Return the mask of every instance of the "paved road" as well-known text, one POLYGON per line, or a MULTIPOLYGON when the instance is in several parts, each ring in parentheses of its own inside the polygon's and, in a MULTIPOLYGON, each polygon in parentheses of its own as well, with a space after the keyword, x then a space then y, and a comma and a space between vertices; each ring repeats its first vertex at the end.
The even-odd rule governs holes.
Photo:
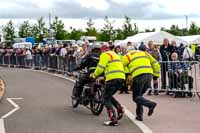
MULTIPOLYGON (((0 68, 0 74, 6 82, 6 93, 5 97, 16 98, 25 98, 22 100, 16 100, 15 102, 20 106, 20 110, 19 110, 7 118, 5 120, 5 127, 6 133, 75 133, 79 132, 84 133, 134 133, 141 133, 140 129, 135 125, 126 117, 120 122, 118 127, 106 127, 101 124, 106 118, 105 110, 99 117, 93 116, 89 110, 83 107, 79 107, 78 109, 73 109, 71 106, 71 101, 70 96, 73 83, 56 77, 34 72, 24 70, 4 68, 0 68)), ((0 117, 12 109, 12 107, 5 98, 0 104, 0 117)))
MULTIPOLYGON (((199 133, 200 131, 200 127, 199 125, 200 121, 199 117, 200 113, 200 102, 198 98, 197 97, 191 101, 189 98, 174 98, 170 96, 168 96, 164 94, 160 94, 159 96, 144 96, 147 98, 157 102, 158 105, 153 116, 149 117, 147 115, 148 110, 145 107, 144 114, 144 124, 148 126, 153 132, 154 133, 199 133)), ((118 95, 116 96, 133 114, 135 111, 136 106, 134 102, 127 102, 132 100, 132 99, 131 95, 118 95)))

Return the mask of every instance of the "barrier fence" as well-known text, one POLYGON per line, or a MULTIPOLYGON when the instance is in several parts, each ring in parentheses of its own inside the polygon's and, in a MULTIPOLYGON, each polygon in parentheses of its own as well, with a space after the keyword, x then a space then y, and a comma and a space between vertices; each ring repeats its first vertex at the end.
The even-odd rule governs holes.
MULTIPOLYGON (((158 91, 164 91, 168 93, 176 93, 180 92, 184 93, 193 94, 193 97, 197 95, 200 99, 200 89, 199 91, 200 83, 200 62, 196 61, 179 61, 171 62, 173 61, 169 61, 167 62, 162 62, 160 63, 161 67, 161 77, 157 79, 159 80, 153 82, 152 85, 153 87, 154 82, 158 82, 158 91)), ((58 56, 54 55, 46 55, 42 56, 38 54, 39 55, 34 55, 31 60, 26 58, 26 56, 22 55, 17 56, 15 55, 0 55, 0 66, 10 67, 21 68, 26 68, 40 70, 47 70, 51 72, 57 72, 61 74, 70 75, 70 71, 71 73, 76 67, 77 61, 75 58, 58 56)), ((154 90, 154 88, 151 89, 154 90)))

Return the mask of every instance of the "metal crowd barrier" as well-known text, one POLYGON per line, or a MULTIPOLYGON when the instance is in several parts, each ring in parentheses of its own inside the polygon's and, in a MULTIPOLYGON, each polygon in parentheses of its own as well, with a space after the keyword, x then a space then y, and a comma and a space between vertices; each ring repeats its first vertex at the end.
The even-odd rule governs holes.
POLYGON ((197 95, 200 99, 200 92, 199 88, 200 84, 200 62, 196 61, 170 61, 164 62, 164 61, 160 63, 161 69, 161 76, 159 79, 158 91, 165 91, 168 93, 176 93, 174 94, 183 93, 193 94, 193 96, 197 95))
MULTIPOLYGON (((200 62, 198 61, 183 61, 173 62, 169 61, 167 62, 162 62, 160 63, 161 67, 161 76, 158 80, 158 91, 163 91, 172 93, 181 92, 192 92, 192 94, 196 94, 200 97, 200 89, 199 91, 200 83, 200 62), (170 64, 172 64, 175 63, 175 65, 183 67, 182 71, 181 69, 176 72, 170 70, 169 68, 170 64)), ((42 56, 38 54, 39 55, 34 55, 32 56, 32 60, 27 60, 25 56, 23 55, 0 55, 0 66, 12 67, 27 68, 43 70, 47 70, 51 72, 57 72, 63 74, 70 74, 71 70, 72 72, 75 67, 76 69, 76 61, 69 57, 65 57, 53 55, 44 55, 42 56)))
POLYGON ((72 60, 71 58, 54 55, 42 55, 42 56, 38 54, 32 56, 32 60, 27 60, 25 56, 23 55, 1 55, 0 58, 0 66, 8 67, 25 68, 30 68, 35 69, 46 70, 54 72, 62 73, 64 74, 68 73, 72 71, 76 68, 76 60, 72 60))

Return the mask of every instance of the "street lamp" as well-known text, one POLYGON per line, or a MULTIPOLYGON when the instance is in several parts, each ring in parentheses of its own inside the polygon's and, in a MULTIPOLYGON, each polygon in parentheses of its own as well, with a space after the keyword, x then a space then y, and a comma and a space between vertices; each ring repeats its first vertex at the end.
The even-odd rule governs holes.
POLYGON ((184 15, 186 20, 186 31, 188 31, 188 16, 186 15, 184 15))

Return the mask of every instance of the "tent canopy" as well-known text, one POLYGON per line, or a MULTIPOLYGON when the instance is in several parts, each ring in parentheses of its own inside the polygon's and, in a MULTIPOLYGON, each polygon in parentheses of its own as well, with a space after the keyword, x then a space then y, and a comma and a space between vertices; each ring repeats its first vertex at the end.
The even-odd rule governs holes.
POLYGON ((188 44, 200 44, 200 35, 192 35, 190 36, 177 36, 182 39, 183 39, 183 40, 188 42, 188 44))
POLYGON ((170 41, 176 41, 176 42, 179 47, 180 43, 187 44, 188 44, 187 41, 184 40, 178 37, 164 31, 160 31, 158 32, 153 32, 139 33, 133 36, 129 37, 126 40, 125 38, 125 42, 129 42, 129 41, 136 44, 137 45, 141 43, 142 42, 144 42, 144 44, 148 44, 149 41, 153 41, 156 44, 163 44, 163 39, 167 38, 170 41))
POLYGON ((13 48, 27 48, 31 49, 32 47, 32 43, 28 42, 23 42, 21 43, 17 43, 13 44, 13 48))

